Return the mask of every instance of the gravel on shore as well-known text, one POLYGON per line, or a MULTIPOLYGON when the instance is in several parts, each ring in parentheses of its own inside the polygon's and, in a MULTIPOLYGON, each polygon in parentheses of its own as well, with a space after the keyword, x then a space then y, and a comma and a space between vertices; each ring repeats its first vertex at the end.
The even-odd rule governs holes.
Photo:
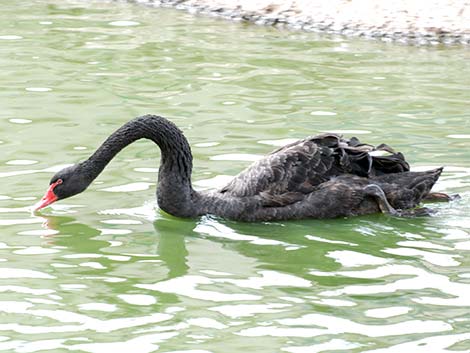
POLYGON ((146 4, 154 6, 171 7, 182 9, 195 13, 207 14, 239 21, 246 21, 264 25, 282 26, 309 31, 322 32, 381 39, 385 41, 395 41, 412 44, 470 44, 470 1, 462 0, 312 0, 132 0, 133 2, 146 4))

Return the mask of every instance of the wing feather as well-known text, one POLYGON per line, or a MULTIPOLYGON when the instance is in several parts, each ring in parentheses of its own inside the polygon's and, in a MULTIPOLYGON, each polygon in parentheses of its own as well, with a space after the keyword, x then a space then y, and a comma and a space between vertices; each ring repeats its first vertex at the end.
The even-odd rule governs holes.
POLYGON ((401 153, 395 153, 392 148, 386 145, 381 145, 376 148, 370 145, 364 144, 354 137, 349 140, 342 139, 339 135, 328 133, 311 137, 291 143, 275 150, 262 159, 254 163, 238 175, 219 192, 238 197, 258 196, 264 206, 283 206, 300 201, 307 194, 313 191, 317 186, 335 176, 347 173, 363 176, 377 175, 409 170, 408 164, 401 153), (391 153, 389 156, 372 156, 369 152, 378 149, 391 153))

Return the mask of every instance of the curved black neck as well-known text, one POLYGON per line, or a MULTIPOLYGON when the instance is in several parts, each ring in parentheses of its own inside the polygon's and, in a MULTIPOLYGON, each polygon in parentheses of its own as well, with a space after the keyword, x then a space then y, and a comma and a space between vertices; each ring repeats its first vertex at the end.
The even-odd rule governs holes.
POLYGON ((118 152, 128 145, 142 138, 150 139, 158 145, 161 151, 161 162, 159 170, 157 193, 158 202, 160 207, 167 212, 177 216, 189 216, 188 212, 192 207, 192 200, 194 192, 191 185, 192 157, 190 146, 183 134, 173 123, 162 117, 153 115, 145 115, 136 118, 126 123, 107 138, 104 142, 93 154, 89 159, 81 163, 90 182, 95 179, 118 152))

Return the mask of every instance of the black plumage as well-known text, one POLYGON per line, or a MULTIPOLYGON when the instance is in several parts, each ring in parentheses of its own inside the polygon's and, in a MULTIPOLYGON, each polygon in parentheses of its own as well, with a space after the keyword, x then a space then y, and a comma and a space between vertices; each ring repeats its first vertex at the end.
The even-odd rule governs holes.
POLYGON ((181 217, 194 217, 206 214, 211 214, 234 220, 251 221, 282 220, 308 218, 328 218, 385 212, 397 215, 413 214, 405 211, 414 208, 425 198, 431 196, 430 191, 443 169, 412 173, 403 155, 384 144, 375 147, 362 143, 356 138, 346 139, 331 133, 308 137, 277 149, 244 170, 222 189, 209 191, 195 191, 191 184, 192 156, 189 144, 181 131, 170 121, 160 116, 146 115, 129 121, 111 135, 87 160, 58 172, 51 180, 50 192, 53 196, 50 202, 44 198, 37 208, 42 208, 57 200, 72 196, 84 190, 101 172, 113 157, 124 147, 140 138, 146 138, 155 142, 161 149, 161 160, 158 178, 157 197, 160 208, 173 215, 181 217), (378 150, 387 155, 377 156, 378 150))

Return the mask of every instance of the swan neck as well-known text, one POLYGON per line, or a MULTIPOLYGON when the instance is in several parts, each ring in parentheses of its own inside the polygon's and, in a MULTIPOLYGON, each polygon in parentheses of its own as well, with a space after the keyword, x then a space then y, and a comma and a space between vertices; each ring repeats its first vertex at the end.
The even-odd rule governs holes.
POLYGON ((189 206, 193 192, 191 185, 192 156, 189 144, 181 131, 171 122, 163 117, 152 115, 145 115, 134 119, 125 124, 108 137, 89 159, 82 163, 90 182, 96 178, 117 153, 130 144, 142 138, 151 140, 158 145, 161 151, 161 160, 158 178, 157 194, 160 207, 171 214, 177 213, 180 208, 187 209, 189 206))

